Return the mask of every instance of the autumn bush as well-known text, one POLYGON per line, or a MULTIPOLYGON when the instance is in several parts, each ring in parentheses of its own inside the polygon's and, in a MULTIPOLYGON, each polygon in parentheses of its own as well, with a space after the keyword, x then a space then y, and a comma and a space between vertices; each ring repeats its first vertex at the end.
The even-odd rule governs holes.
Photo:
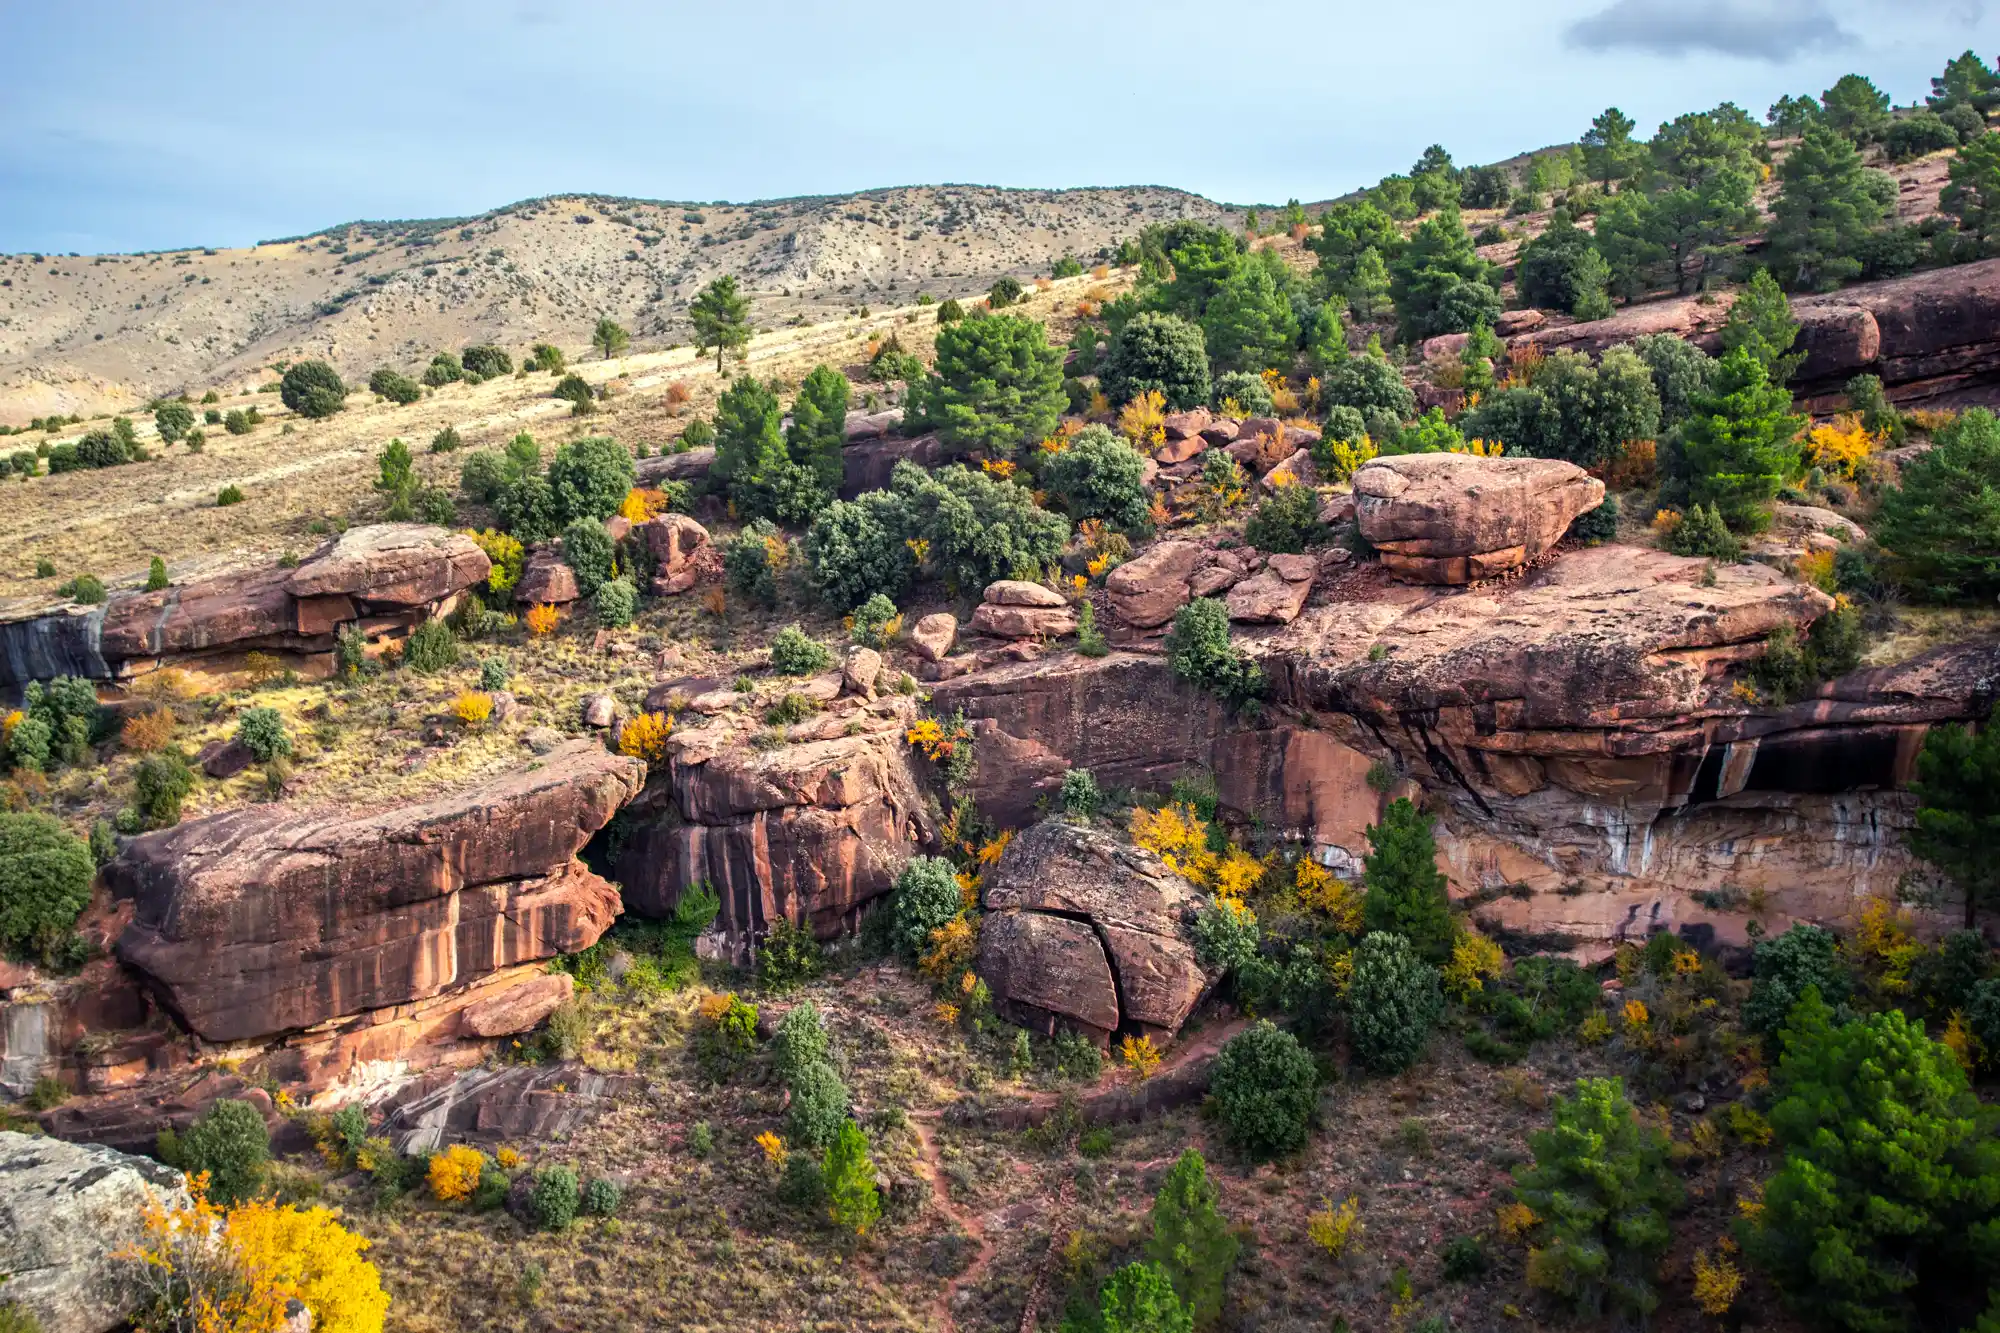
POLYGON ((129 716, 121 727, 120 740, 124 749, 138 753, 147 753, 159 750, 171 740, 176 724, 172 710, 165 708, 156 708, 129 716))
POLYGON ((618 753, 643 759, 651 769, 664 764, 668 756, 668 742, 673 730, 674 720, 664 712, 642 712, 625 724, 618 734, 618 753))
POLYGON ((488 1159, 484 1153, 468 1145, 458 1143, 431 1157, 427 1172, 427 1184, 434 1198, 443 1203, 459 1203, 471 1199, 486 1169, 488 1159))

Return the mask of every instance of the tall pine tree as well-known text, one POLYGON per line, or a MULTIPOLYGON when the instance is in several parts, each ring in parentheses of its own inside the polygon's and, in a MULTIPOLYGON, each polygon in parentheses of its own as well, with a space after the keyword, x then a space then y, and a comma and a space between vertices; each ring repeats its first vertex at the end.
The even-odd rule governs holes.
POLYGON ((1153 1235, 1146 1256, 1164 1272, 1198 1324, 1208 1325, 1221 1313, 1224 1280, 1238 1255, 1240 1243, 1216 1208, 1220 1193, 1209 1177, 1202 1153, 1189 1147, 1169 1171, 1156 1196, 1151 1213, 1153 1235))
POLYGON ((1385 931, 1405 936, 1420 955, 1437 964, 1450 957, 1456 927, 1450 912, 1445 876, 1437 869, 1432 817, 1404 798, 1390 802, 1380 823, 1366 830, 1372 851, 1364 860, 1364 918, 1368 931, 1385 931))
POLYGON ((1740 346, 1719 361, 1712 386, 1683 427, 1683 446, 1690 478, 1690 493, 1694 503, 1714 505, 1731 529, 1748 532, 1762 531, 1770 522, 1770 504, 1786 481, 1800 471, 1799 435, 1805 420, 1790 414, 1791 394, 1769 381, 1763 365, 1748 346, 1740 346))

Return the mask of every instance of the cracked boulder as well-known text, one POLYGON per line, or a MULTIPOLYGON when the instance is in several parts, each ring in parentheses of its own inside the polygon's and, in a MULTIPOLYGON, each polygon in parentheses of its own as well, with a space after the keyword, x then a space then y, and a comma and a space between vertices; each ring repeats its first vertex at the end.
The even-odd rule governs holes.
POLYGON ((1533 561, 1560 541, 1575 518, 1603 502, 1604 485, 1573 464, 1559 460, 1508 457, 1490 458, 1444 453, 1378 458, 1356 471, 1352 482, 1360 534, 1379 550, 1383 566, 1399 577, 1419 583, 1461 584, 1493 577, 1533 561))
POLYGON ((1050 818, 1018 834, 986 879, 978 968, 1001 1010, 1016 1021, 1049 1033, 1067 1027, 1103 1041, 1120 1032, 1166 1039, 1175 1035, 1209 984, 1180 925, 1185 912, 1202 896, 1151 852, 1133 846, 1115 831, 1050 818))

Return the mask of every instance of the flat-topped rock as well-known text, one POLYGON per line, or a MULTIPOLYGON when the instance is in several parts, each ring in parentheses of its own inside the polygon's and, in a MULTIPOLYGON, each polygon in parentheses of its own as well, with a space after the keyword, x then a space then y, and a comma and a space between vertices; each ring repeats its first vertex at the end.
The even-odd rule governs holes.
POLYGON ((119 958, 139 971, 185 1025, 209 1041, 233 1041, 275 1035, 345 1015, 440 994, 502 968, 588 947, 619 913, 618 891, 574 860, 576 853, 644 783, 644 763, 577 740, 520 771, 437 799, 378 812, 304 811, 267 804, 218 814, 131 839, 103 874, 115 898, 132 900, 135 914, 115 946, 119 958))
POLYGON ((1105 584, 1113 611, 1127 626, 1144 629, 1162 626, 1172 619, 1176 611, 1190 599, 1189 581, 1204 560, 1204 550, 1194 542, 1174 539, 1158 541, 1109 573, 1105 584))
POLYGON ((1604 497, 1604 484, 1567 461, 1525 458, 1492 458, 1442 453, 1377 458, 1356 471, 1353 479, 1356 519, 1361 534, 1380 552, 1385 569, 1414 582, 1466 583, 1515 569, 1556 546, 1577 516, 1600 505, 1604 497))
POLYGON ((485 579, 491 569, 488 557, 469 536, 429 525, 394 523, 351 528, 292 571, 284 589, 296 599, 346 595, 373 607, 406 608, 433 603, 485 579))
POLYGON ((536 548, 527 555, 522 574, 515 587, 515 600, 522 605, 566 605, 580 599, 581 593, 574 572, 563 560, 559 549, 552 542, 536 548))

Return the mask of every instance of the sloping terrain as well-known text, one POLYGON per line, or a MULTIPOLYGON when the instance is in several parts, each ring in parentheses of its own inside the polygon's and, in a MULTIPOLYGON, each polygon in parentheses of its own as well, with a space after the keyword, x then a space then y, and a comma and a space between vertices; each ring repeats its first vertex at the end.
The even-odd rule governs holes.
POLYGON ((419 369, 435 349, 490 340, 514 348, 545 339, 580 354, 598 317, 615 317, 645 346, 687 339, 686 305, 705 283, 724 273, 740 277, 761 328, 821 320, 846 310, 982 291, 1000 274, 1044 274, 1065 254, 1089 261, 1149 223, 1183 217, 1223 222, 1233 211, 1195 195, 1163 188, 1028 190, 938 185, 744 205, 692 205, 572 196, 526 201, 471 219, 355 224, 243 249, 95 256, 16 255, 0 258, 0 423, 19 425, 44 414, 117 410, 158 394, 253 387, 272 378, 267 367, 276 360, 324 357, 353 380, 385 364, 419 369))

